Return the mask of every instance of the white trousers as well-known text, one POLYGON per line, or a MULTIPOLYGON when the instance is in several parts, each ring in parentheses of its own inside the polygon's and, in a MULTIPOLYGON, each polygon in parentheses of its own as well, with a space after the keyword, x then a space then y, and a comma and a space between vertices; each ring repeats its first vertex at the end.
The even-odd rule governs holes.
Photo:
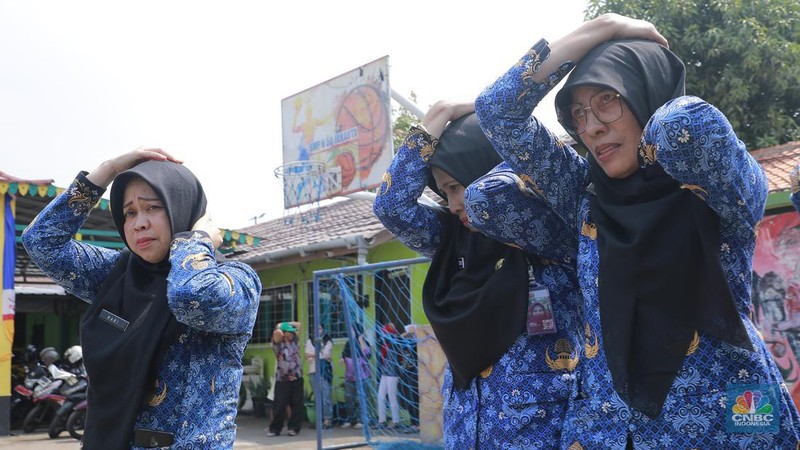
POLYGON ((378 403, 379 423, 386 423, 386 398, 388 394, 392 417, 393 424, 398 425, 400 421, 400 409, 397 395, 398 381, 398 376, 384 376, 382 375, 380 379, 378 397, 378 403))

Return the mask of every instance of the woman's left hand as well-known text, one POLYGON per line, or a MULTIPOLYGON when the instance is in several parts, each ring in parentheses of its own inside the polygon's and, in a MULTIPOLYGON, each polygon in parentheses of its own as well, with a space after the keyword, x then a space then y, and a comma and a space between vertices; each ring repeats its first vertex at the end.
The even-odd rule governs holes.
POLYGON ((215 225, 213 223, 208 212, 207 212, 192 226, 192 231, 198 230, 207 232, 210 237, 212 241, 214 249, 218 249, 221 245, 223 240, 221 230, 215 225))
POLYGON ((440 138, 448 123, 468 114, 475 111, 475 106, 474 101, 466 102, 452 102, 444 100, 439 100, 430 108, 423 119, 422 124, 430 135, 436 139, 440 138))

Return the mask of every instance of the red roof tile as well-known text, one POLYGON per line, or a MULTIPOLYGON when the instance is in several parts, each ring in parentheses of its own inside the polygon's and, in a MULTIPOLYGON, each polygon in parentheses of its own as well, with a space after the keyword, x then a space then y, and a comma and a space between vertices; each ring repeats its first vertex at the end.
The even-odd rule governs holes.
POLYGON ((792 171, 800 162, 800 141, 794 141, 780 145, 755 150, 750 152, 763 168, 767 176, 769 185, 769 192, 789 191, 790 187, 790 183, 789 176, 792 171))
MULTIPOLYGON (((389 233, 374 214, 372 209, 373 199, 361 199, 343 198, 326 205, 306 210, 301 213, 288 213, 283 217, 244 228, 239 231, 253 235, 261 239, 259 244, 253 247, 241 245, 237 247, 237 254, 228 257, 232 259, 250 259, 282 250, 298 249, 329 242, 340 242, 340 239, 362 237, 370 247, 379 235, 389 233)), ((343 242, 341 247, 348 247, 343 242)), ((391 238, 387 234, 386 239, 391 238)))

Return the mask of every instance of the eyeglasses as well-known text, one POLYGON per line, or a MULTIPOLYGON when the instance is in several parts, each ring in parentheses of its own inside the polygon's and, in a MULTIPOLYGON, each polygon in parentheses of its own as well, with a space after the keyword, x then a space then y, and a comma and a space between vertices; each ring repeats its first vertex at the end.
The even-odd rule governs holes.
POLYGON ((589 100, 589 106, 585 107, 580 104, 570 104, 557 110, 558 120, 568 133, 575 134, 581 134, 585 132, 587 123, 587 115, 586 111, 591 111, 597 120, 604 124, 609 124, 619 119, 623 114, 621 94, 609 89, 595 93, 589 100))

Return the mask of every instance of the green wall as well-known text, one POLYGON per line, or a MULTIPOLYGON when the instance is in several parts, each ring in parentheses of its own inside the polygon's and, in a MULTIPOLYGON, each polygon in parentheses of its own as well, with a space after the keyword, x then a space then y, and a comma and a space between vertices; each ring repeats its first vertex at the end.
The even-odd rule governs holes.
POLYGON ((52 346, 61 354, 69 347, 80 343, 79 334, 79 326, 80 318, 73 315, 63 317, 50 313, 17 313, 15 317, 15 326, 14 347, 15 351, 22 351, 27 344, 35 343, 40 351, 45 347, 52 346))
MULTIPOLYGON (((303 326, 300 333, 301 356, 309 334, 308 313, 308 282, 313 281, 313 271, 354 266, 358 263, 353 257, 340 260, 328 259, 296 264, 260 271, 259 274, 264 288, 284 286, 290 284, 295 285, 297 302, 297 319, 303 326)), ((390 241, 370 250, 367 257, 367 264, 415 258, 421 256, 396 241, 390 241)), ((252 344, 247 347, 244 357, 249 358, 258 355, 264 359, 264 377, 270 379, 274 376, 275 366, 275 357, 271 344, 252 344)), ((333 354, 334 382, 333 391, 337 401, 344 401, 342 382, 344 375, 344 368, 339 359, 346 339, 335 339, 333 354)), ((421 289, 429 264, 415 264, 411 273, 412 296, 415 300, 421 298, 421 289)), ((365 293, 369 298, 369 305, 365 311, 369 317, 375 317, 375 299, 372 279, 366 279, 365 284, 365 293)), ((413 301, 411 316, 414 323, 428 323, 422 308, 418 307, 420 301, 413 301)), ((306 396, 311 392, 307 363, 304 358, 304 376, 306 384, 306 396)))

